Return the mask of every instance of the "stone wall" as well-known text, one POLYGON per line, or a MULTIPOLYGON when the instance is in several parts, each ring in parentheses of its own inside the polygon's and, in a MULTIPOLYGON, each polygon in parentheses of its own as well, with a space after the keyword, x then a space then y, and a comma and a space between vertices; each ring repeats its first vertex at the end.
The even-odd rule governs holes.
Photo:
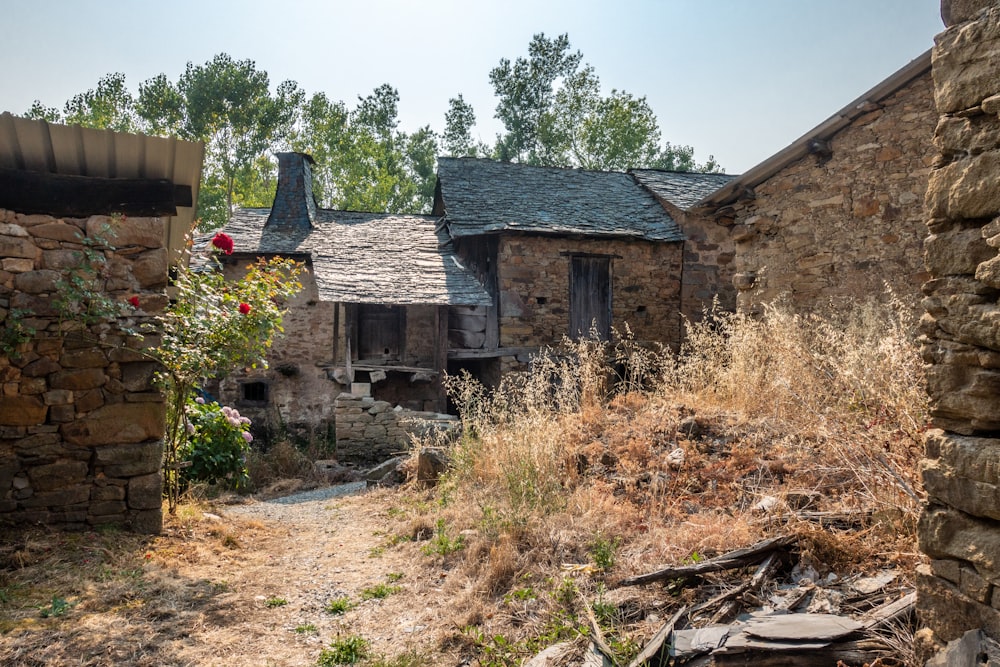
POLYGON ((156 366, 140 349, 156 341, 125 336, 114 324, 99 324, 83 330, 77 321, 62 320, 57 307, 58 283, 81 265, 86 239, 96 242, 94 250, 107 260, 101 277, 103 293, 121 304, 137 296, 139 307, 119 322, 132 328, 166 305, 167 251, 164 246, 164 221, 159 218, 133 218, 117 222, 101 215, 85 219, 59 219, 43 215, 26 215, 0 210, 0 335, 12 328, 16 311, 27 313, 22 323, 36 332, 11 354, 0 355, 0 524, 51 524, 75 530, 103 524, 123 525, 140 532, 158 532, 161 527, 161 464, 164 417, 163 396, 151 386, 156 366), (100 238, 105 237, 117 250, 101 249, 100 238))
POLYGON ((937 37, 933 55, 933 71, 939 120, 933 142, 940 154, 928 184, 925 206, 928 215, 927 264, 932 276, 924 287, 926 313, 921 320, 922 350, 928 365, 928 390, 932 400, 932 418, 937 429, 928 433, 922 471, 928 501, 919 526, 921 548, 931 559, 918 573, 918 610, 921 620, 943 640, 956 639, 969 629, 982 627, 994 638, 1000 638, 1000 444, 1000 255, 1000 77, 1000 6, 984 0, 945 0, 941 11, 949 27, 937 37))
POLYGON ((434 431, 439 431, 457 427, 457 418, 448 415, 429 412, 408 410, 400 406, 393 407, 392 403, 345 392, 336 397, 337 442, 334 454, 339 461, 365 465, 381 462, 408 451, 412 448, 413 436, 422 437, 434 431))
POLYGON ((920 286, 927 278, 921 257, 921 248, 926 232, 922 203, 935 150, 931 142, 936 121, 931 80, 929 72, 911 81, 835 135, 829 143, 830 155, 806 155, 754 188, 755 198, 737 202, 732 238, 736 241, 735 276, 739 307, 752 312, 761 304, 783 296, 796 308, 809 308, 833 298, 882 294, 886 281, 901 298, 917 304, 920 286))
POLYGON ((681 288, 681 313, 686 320, 697 322, 701 320, 704 312, 711 309, 714 301, 722 311, 731 312, 736 310, 737 291, 734 286, 735 260, 734 221, 730 218, 709 213, 704 214, 681 210, 661 200, 661 202, 680 227, 686 238, 683 251, 683 272, 681 288))
POLYGON ((500 241, 498 264, 500 295, 500 347, 535 347, 556 344, 569 334, 569 309, 570 253, 611 255, 612 309, 612 327, 623 332, 626 322, 639 342, 658 342, 674 347, 679 344, 680 322, 681 244, 623 240, 604 240, 505 235, 500 241))

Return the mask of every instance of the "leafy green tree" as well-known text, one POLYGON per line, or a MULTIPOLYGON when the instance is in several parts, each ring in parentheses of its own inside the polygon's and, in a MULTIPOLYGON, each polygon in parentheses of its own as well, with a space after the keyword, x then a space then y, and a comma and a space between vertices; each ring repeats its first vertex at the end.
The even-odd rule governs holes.
POLYGON ((67 102, 64 109, 64 122, 102 129, 125 132, 135 132, 138 128, 134 98, 127 88, 125 73, 109 73, 99 81, 96 88, 76 95, 67 102))
POLYGON ((571 53, 568 35, 564 34, 548 40, 543 33, 535 34, 529 44, 529 58, 519 58, 513 62, 505 58, 490 72, 489 79, 499 100, 496 110, 496 117, 503 122, 506 132, 498 136, 496 150, 499 159, 537 164, 544 163, 541 156, 547 152, 539 133, 545 115, 550 112, 558 80, 571 77, 577 70, 582 60, 581 52, 571 53))
POLYGON ((292 143, 295 150, 310 153, 316 161, 314 171, 314 193, 323 207, 380 212, 419 212, 428 210, 433 197, 435 160, 437 152, 437 136, 427 126, 409 134, 398 130, 398 93, 391 85, 383 84, 366 97, 360 98, 356 108, 350 111, 343 102, 332 102, 322 93, 313 95, 302 107, 300 127, 292 143))
POLYGON ((459 94, 457 98, 449 99, 449 108, 445 115, 445 128, 442 138, 442 147, 446 155, 453 157, 486 157, 492 153, 491 148, 482 143, 477 143, 472 136, 472 129, 475 125, 476 119, 473 107, 459 94))
MULTIPOLYGON (((696 165, 691 147, 660 144, 661 134, 657 119, 645 97, 637 97, 624 91, 612 90, 608 96, 602 95, 600 80, 592 67, 582 62, 582 53, 572 51, 566 33, 551 40, 539 32, 530 42, 527 57, 512 62, 505 58, 490 72, 490 80, 499 99, 495 116, 504 123, 505 132, 497 137, 496 155, 502 160, 541 165, 578 167, 601 170, 618 170, 656 166, 681 170, 719 170, 718 164, 711 157, 705 165, 696 165)), ((446 145, 464 148, 463 137, 468 135, 469 109, 452 99, 449 141, 446 145)))
MULTIPOLYGON (((219 54, 203 65, 189 64, 176 85, 177 94, 184 102, 183 121, 179 123, 180 135, 185 138, 205 141, 207 149, 206 172, 220 180, 226 195, 226 209, 230 215, 236 204, 260 205, 246 186, 246 181, 258 159, 276 150, 288 139, 297 117, 297 110, 305 95, 294 81, 285 81, 278 85, 275 94, 271 95, 269 78, 266 72, 257 69, 253 60, 234 61, 228 54, 219 54)), ((155 79, 147 82, 147 99, 152 100, 160 96, 168 100, 176 100, 167 82, 155 79)), ((166 125, 173 120, 169 117, 161 121, 166 125)), ((213 221, 222 224, 229 218, 213 221)))
POLYGON ((55 107, 46 107, 41 101, 36 99, 29 110, 24 115, 24 117, 35 120, 44 120, 48 122, 62 122, 62 113, 55 107))

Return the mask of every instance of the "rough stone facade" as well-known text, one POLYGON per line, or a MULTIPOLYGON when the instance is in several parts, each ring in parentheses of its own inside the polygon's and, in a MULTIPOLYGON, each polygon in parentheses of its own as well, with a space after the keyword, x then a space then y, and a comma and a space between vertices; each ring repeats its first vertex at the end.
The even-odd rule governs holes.
POLYGON ((685 320, 696 322, 701 320, 704 313, 714 307, 726 312, 736 311, 737 305, 737 291, 734 285, 736 249, 733 220, 693 211, 682 211, 668 206, 671 216, 677 221, 685 235, 683 254, 683 273, 681 283, 681 313, 685 320))
POLYGON ((925 205, 928 216, 927 263, 932 276, 924 287, 926 313, 921 321, 922 351, 928 365, 928 390, 932 400, 932 417, 938 429, 928 433, 922 471, 928 501, 919 526, 921 548, 932 560, 918 571, 918 610, 922 621, 944 640, 956 639, 971 628, 982 628, 995 639, 1000 637, 1000 438, 1000 323, 1000 179, 1000 6, 984 0, 944 1, 942 14, 950 26, 937 37, 933 55, 934 90, 939 120, 933 143, 941 154, 929 179, 925 205))
POLYGON ((672 347, 679 345, 680 326, 681 244, 629 240, 562 238, 527 235, 503 235, 499 243, 498 273, 500 296, 499 319, 501 348, 538 347, 556 344, 569 334, 570 276, 569 257, 574 254, 611 256, 611 325, 621 333, 627 324, 639 343, 659 342, 672 347))
POLYGON ((0 333, 8 331, 17 310, 28 314, 22 323, 36 332, 13 353, 0 355, 0 523, 21 524, 43 523, 74 529, 110 524, 125 526, 140 532, 158 532, 162 525, 160 468, 164 427, 164 399, 151 383, 157 366, 140 349, 154 340, 126 336, 113 324, 99 324, 82 331, 74 322, 62 321, 56 304, 59 282, 80 266, 85 248, 91 247, 107 259, 101 288, 108 297, 124 302, 136 296, 140 307, 123 324, 134 326, 166 305, 167 256, 163 218, 133 218, 117 223, 102 215, 84 219, 59 219, 44 215, 26 215, 0 210, 0 333), (102 236, 117 249, 102 249, 102 236))
POLYGON ((814 154, 807 154, 754 187, 752 197, 736 201, 729 215, 736 217, 731 231, 717 233, 736 241, 735 276, 739 308, 751 311, 782 296, 795 308, 809 308, 837 297, 854 297, 883 293, 885 282, 901 297, 917 303, 920 285, 927 279, 920 252, 926 232, 922 203, 935 150, 931 142, 937 120, 930 73, 917 77, 844 127, 814 154))

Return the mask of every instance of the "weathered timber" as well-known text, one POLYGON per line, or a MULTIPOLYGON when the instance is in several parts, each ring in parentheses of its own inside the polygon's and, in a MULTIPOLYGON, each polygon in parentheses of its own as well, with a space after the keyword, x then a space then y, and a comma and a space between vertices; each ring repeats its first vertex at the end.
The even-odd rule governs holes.
POLYGON ((483 349, 449 349, 448 354, 448 359, 478 359, 493 358, 507 356, 517 356, 537 353, 540 348, 534 347, 501 347, 503 348, 483 349))
POLYGON ((735 614, 739 610, 739 605, 736 599, 748 592, 757 590, 777 569, 781 560, 778 553, 772 551, 758 567, 750 581, 732 590, 725 597, 715 596, 725 602, 722 606, 712 617, 712 622, 718 622, 735 614))
POLYGON ((118 213, 127 215, 152 217, 177 214, 177 206, 192 206, 192 194, 190 186, 177 185, 166 179, 107 178, 58 174, 0 168, 0 207, 27 213, 80 217, 118 213))
POLYGON ((860 621, 866 629, 870 630, 885 625, 905 616, 912 614, 915 609, 916 603, 916 592, 912 592, 901 598, 871 610, 860 617, 860 621))
POLYGON ((788 647, 784 650, 778 650, 773 646, 757 649, 749 647, 745 651, 733 652, 716 652, 711 655, 713 667, 744 666, 751 663, 756 667, 829 667, 841 661, 849 665, 871 664, 877 657, 890 656, 891 652, 884 643, 874 640, 860 640, 832 644, 816 649, 802 650, 796 647, 788 647))
POLYGON ((627 578, 621 581, 619 585, 626 586, 643 584, 672 579, 679 579, 699 576, 708 573, 738 568, 756 564, 766 559, 771 552, 790 546, 798 540, 795 536, 780 536, 767 539, 748 547, 730 552, 717 557, 689 565, 668 567, 649 573, 627 578))
POLYGON ((688 607, 684 606, 674 614, 668 622, 663 625, 660 629, 646 645, 640 653, 629 663, 628 667, 639 667, 646 664, 652 659, 660 654, 665 644, 673 633, 676 625, 684 615, 688 614, 688 607))

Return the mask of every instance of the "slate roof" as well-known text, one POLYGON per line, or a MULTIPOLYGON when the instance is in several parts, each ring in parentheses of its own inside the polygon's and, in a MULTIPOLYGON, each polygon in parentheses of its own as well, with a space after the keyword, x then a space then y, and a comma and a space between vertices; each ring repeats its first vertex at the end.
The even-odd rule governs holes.
POLYGON ((629 172, 634 176, 636 180, 651 191, 658 197, 682 209, 687 209, 735 178, 735 175, 682 172, 653 169, 634 169, 629 172))
POLYGON ((472 158, 438 158, 439 199, 436 210, 443 204, 444 221, 454 238, 510 231, 549 234, 567 234, 603 237, 630 237, 652 241, 675 242, 685 240, 681 230, 652 194, 638 184, 629 174, 534 166, 472 158))
POLYGON ((321 301, 402 305, 422 304, 441 305, 492 305, 492 299, 470 271, 463 267, 451 250, 447 233, 436 228, 437 219, 429 216, 318 210, 313 228, 296 235, 264 228, 270 209, 239 209, 222 231, 233 237, 238 254, 309 254, 321 301))

